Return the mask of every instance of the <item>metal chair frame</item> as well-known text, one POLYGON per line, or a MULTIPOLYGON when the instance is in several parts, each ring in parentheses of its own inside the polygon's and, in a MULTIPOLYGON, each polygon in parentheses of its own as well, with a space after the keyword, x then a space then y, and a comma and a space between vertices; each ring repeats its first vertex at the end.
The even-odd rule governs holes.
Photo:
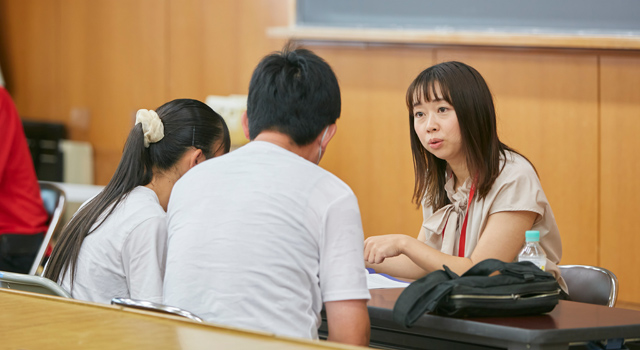
POLYGON ((24 274, 0 271, 0 288, 10 289, 30 292, 57 296, 67 298, 71 298, 70 294, 60 286, 54 282, 44 277, 24 274))
MULTIPOLYGON (((618 291, 618 280, 615 274, 609 270, 601 267, 586 265, 558 265, 562 276, 566 272, 564 271, 571 269, 582 269, 594 271, 605 275, 610 283, 610 290, 607 307, 614 307, 617 299, 618 291)), ((569 289, 569 293, 571 297, 571 287, 572 286, 568 285, 569 289)))
POLYGON ((112 305, 116 305, 144 310, 157 312, 184 317, 193 320, 197 322, 204 322, 203 319, 192 313, 188 311, 175 307, 147 301, 131 299, 127 298, 114 298, 110 301, 112 305))
POLYGON ((66 208, 66 194, 61 188, 50 182, 39 181, 41 192, 46 191, 55 191, 58 195, 58 199, 52 213, 47 212, 51 217, 48 228, 40 248, 37 253, 28 275, 37 275, 38 267, 42 264, 46 250, 53 235, 61 224, 61 220, 66 208))

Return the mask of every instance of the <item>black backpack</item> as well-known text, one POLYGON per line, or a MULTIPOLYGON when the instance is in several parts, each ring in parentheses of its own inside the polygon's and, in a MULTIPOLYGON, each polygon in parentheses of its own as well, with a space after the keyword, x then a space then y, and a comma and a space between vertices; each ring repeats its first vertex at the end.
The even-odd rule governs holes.
POLYGON ((530 262, 505 263, 495 259, 488 259, 477 264, 460 276, 451 271, 446 265, 443 270, 437 270, 411 283, 401 294, 395 304, 393 312, 394 321, 408 327, 412 325, 426 312, 453 317, 514 316, 539 314, 551 311, 559 303, 561 288, 552 274, 545 272, 530 262), (500 273, 493 276, 489 276, 496 271, 500 273))

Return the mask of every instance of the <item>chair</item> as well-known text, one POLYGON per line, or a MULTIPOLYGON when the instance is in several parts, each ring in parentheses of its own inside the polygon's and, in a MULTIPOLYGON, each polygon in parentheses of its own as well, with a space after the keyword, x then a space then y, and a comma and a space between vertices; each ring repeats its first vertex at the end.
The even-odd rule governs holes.
POLYGON ((60 286, 54 282, 44 277, 24 274, 0 271, 0 288, 11 289, 56 296, 67 298, 71 298, 70 294, 60 286))
POLYGON ((62 225, 61 217, 63 217, 66 206, 66 196, 63 190, 54 184, 49 182, 39 181, 41 191, 41 195, 46 210, 50 219, 49 222, 49 226, 29 272, 29 275, 36 275, 39 267, 42 264, 46 250, 53 235, 62 225))
POLYGON ((203 319, 192 313, 188 311, 175 307, 147 301, 131 299, 127 298, 114 298, 110 301, 112 305, 116 305, 144 310, 149 311, 158 312, 166 314, 175 315, 187 318, 199 322, 204 322, 203 319))
POLYGON ((614 307, 617 298, 618 288, 618 281, 616 276, 610 271, 604 268, 585 265, 559 265, 560 272, 568 287, 570 298, 573 301, 609 306, 614 307))

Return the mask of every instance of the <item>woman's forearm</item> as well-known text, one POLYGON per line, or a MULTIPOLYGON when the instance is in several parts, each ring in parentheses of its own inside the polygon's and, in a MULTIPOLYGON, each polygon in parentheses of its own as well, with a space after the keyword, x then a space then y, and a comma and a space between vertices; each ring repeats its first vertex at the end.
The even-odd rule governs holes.
POLYGON ((395 257, 385 259, 382 263, 374 264, 365 262, 366 267, 372 268, 379 273, 384 273, 396 277, 410 279, 417 279, 427 274, 428 272, 424 270, 417 265, 405 255, 400 255, 395 257))
POLYGON ((445 265, 454 272, 461 275, 474 265, 470 258, 453 256, 443 253, 425 244, 419 246, 410 244, 403 247, 403 256, 406 256, 408 260, 412 261, 417 267, 428 273, 439 269, 443 269, 443 265, 445 265))
POLYGON ((376 272, 383 273, 398 277, 414 279, 421 277, 428 273, 439 269, 443 269, 443 265, 447 265, 450 269, 459 274, 463 273, 469 269, 473 264, 469 258, 462 258, 445 254, 425 244, 422 240, 403 235, 383 235, 368 238, 365 242, 365 256, 366 266, 375 269, 376 272))

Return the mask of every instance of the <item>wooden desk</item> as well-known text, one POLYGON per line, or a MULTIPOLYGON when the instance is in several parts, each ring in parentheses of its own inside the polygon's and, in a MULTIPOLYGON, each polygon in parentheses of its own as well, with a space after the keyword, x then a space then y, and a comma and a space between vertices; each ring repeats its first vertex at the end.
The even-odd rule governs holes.
POLYGON ((273 336, 269 334, 239 330, 231 328, 199 323, 183 318, 106 305, 102 305, 16 291, 0 289, 0 349, 7 349, 151 349, 155 350, 170 349, 329 349, 365 349, 359 347, 316 341, 273 336))
POLYGON ((568 349, 570 343, 584 342, 620 338, 640 338, 640 311, 630 310, 566 301, 561 301, 551 313, 545 315, 520 317, 460 319, 425 314, 412 328, 405 328, 393 322, 392 309, 402 289, 376 289, 370 291, 372 298, 368 304, 371 321, 371 346, 385 349, 546 349, 568 349))

